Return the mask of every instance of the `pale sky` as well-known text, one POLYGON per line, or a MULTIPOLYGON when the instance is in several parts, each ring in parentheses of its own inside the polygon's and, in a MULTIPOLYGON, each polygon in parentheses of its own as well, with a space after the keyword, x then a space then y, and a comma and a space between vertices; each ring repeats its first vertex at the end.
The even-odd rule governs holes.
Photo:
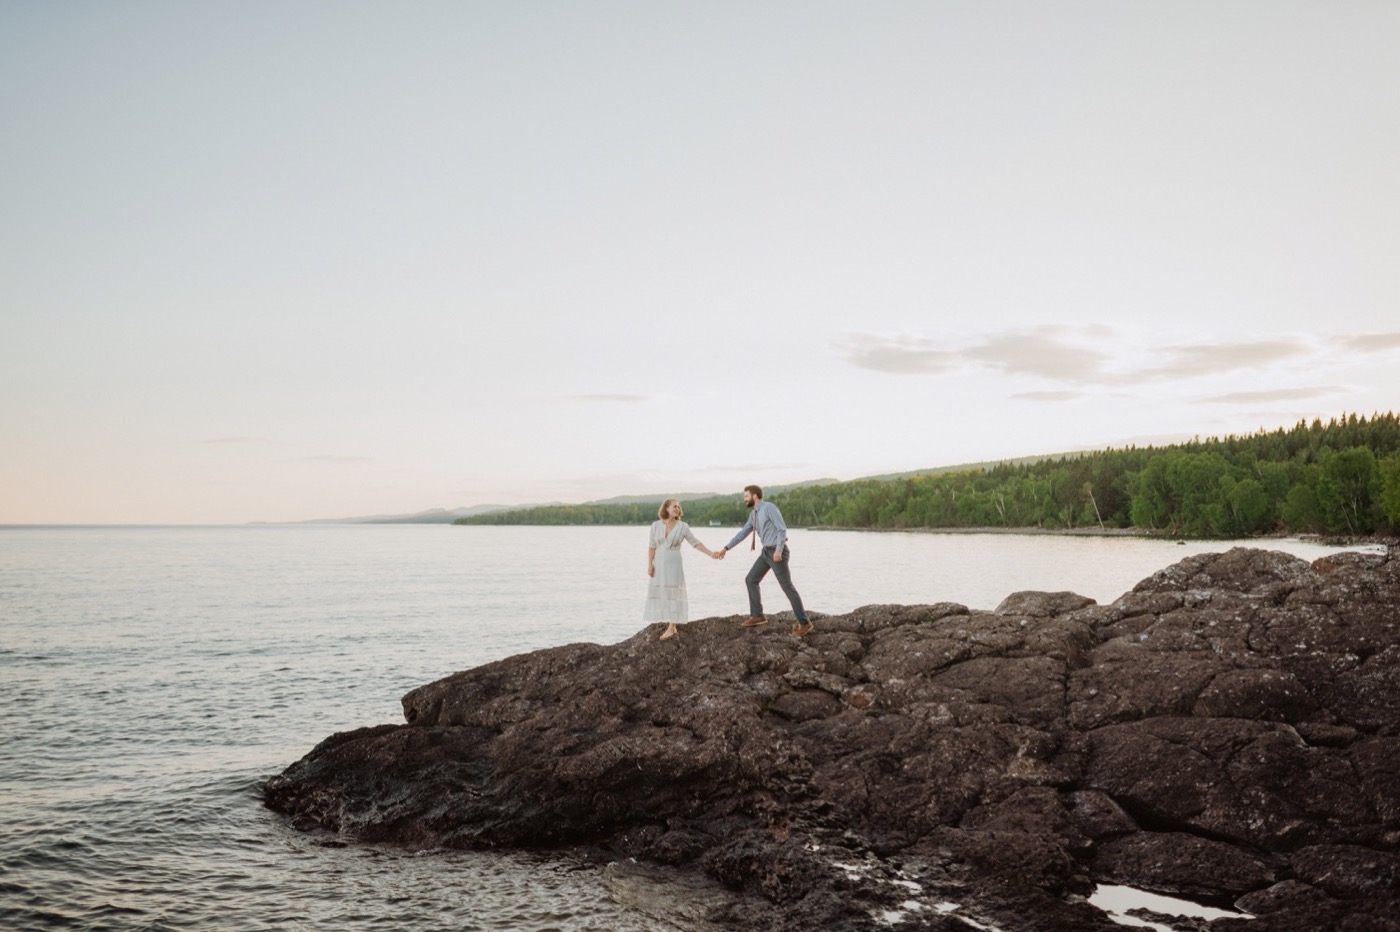
POLYGON ((529 2, 104 2, 0 0, 0 523, 243 523, 737 488, 1274 428, 1306 419, 1400 408, 1400 2, 1140 2, 529 2))

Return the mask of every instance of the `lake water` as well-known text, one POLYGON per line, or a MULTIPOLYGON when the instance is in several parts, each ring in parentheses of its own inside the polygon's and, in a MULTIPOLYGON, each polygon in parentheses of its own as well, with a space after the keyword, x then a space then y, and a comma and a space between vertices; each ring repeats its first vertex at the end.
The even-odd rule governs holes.
MULTIPOLYGON (((401 719, 400 696, 418 685, 513 653, 577 641, 616 643, 642 629, 647 529, 411 526, 256 526, 248 527, 0 528, 0 929, 261 929, 650 930, 656 923, 632 911, 596 871, 526 855, 460 852, 403 853, 380 847, 324 847, 261 806, 259 786, 333 732, 401 719)), ((1069 589, 1107 603, 1162 566, 1230 544, 1046 536, 894 534, 794 530, 792 576, 810 611, 838 614, 869 603, 957 602, 988 610, 1012 591, 1069 589)), ((747 549, 717 562, 686 550, 691 617, 746 614, 747 549)), ((1339 549, 1295 541, 1270 541, 1268 546, 1311 559, 1339 549)), ((763 588, 769 613, 788 609, 771 576, 763 588)), ((712 548, 727 542, 734 529, 697 528, 712 548)))

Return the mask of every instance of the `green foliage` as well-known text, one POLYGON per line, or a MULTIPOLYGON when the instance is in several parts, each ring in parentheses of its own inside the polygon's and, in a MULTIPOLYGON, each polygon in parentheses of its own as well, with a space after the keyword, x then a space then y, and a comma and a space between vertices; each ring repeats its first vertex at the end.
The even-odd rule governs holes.
MULTIPOLYGON (((1132 448, 887 479, 870 479, 790 489, 772 496, 789 525, 890 529, 915 528, 1136 528, 1197 537, 1236 537, 1269 532, 1375 534, 1400 529, 1400 420, 1393 414, 1378 414, 1369 419, 1351 414, 1324 424, 1319 421, 1250 436, 1202 440, 1159 448, 1132 448)), ((490 514, 457 521, 462 524, 647 524, 656 518, 657 503, 564 505, 490 514)), ((683 502, 688 522, 697 527, 714 520, 731 527, 744 523, 748 513, 737 493, 683 502)))
MULTIPOLYGON (((651 502, 607 503, 538 506, 533 508, 494 512, 456 520, 453 524, 490 525, 649 525, 656 520, 662 499, 651 502)), ((719 496, 681 502, 686 521, 693 526, 705 526, 712 519, 727 524, 742 523, 747 520, 747 510, 739 496, 719 496)))
POLYGON ((1376 457, 1370 449, 1365 447, 1353 447, 1340 451, 1324 450, 1320 452, 1321 477, 1318 486, 1318 495, 1328 530, 1353 534, 1367 532, 1375 527, 1374 501, 1379 499, 1379 473, 1376 457))
POLYGON ((1317 466, 1313 465, 1305 468, 1299 482, 1288 489, 1280 509, 1282 521, 1285 527, 1296 532, 1320 532, 1325 530, 1322 507, 1319 501, 1316 489, 1320 470, 1317 466))
POLYGON ((1392 529, 1400 530, 1400 453, 1384 458, 1379 464, 1378 470, 1381 481, 1381 507, 1385 518, 1392 529))

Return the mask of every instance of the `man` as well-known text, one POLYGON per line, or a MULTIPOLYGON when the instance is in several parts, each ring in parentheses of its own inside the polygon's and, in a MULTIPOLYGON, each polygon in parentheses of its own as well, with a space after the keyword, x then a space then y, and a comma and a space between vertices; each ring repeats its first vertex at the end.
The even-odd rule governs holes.
POLYGON ((752 532, 762 547, 762 552, 746 577, 751 615, 743 622, 743 627, 754 627, 768 622, 762 610, 759 584, 771 569, 791 604, 797 620, 791 631, 793 635, 801 637, 811 633, 814 627, 805 612, 800 596, 792 584, 789 570, 790 552, 787 546, 787 530, 780 511, 775 505, 763 501, 763 490, 755 484, 744 488, 744 500, 751 513, 743 528, 716 556, 722 560, 726 553, 752 532))

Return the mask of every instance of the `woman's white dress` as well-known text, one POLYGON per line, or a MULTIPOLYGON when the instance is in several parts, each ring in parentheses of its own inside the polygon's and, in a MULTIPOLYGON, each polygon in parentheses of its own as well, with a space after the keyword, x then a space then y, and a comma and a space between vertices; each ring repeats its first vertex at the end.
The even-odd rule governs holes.
POLYGON ((679 520, 668 535, 663 521, 658 520, 651 526, 649 547, 656 550, 653 561, 654 575, 650 578, 643 617, 645 621, 684 622, 688 620, 688 605, 681 549, 682 540, 698 548, 699 542, 685 522, 679 520))

